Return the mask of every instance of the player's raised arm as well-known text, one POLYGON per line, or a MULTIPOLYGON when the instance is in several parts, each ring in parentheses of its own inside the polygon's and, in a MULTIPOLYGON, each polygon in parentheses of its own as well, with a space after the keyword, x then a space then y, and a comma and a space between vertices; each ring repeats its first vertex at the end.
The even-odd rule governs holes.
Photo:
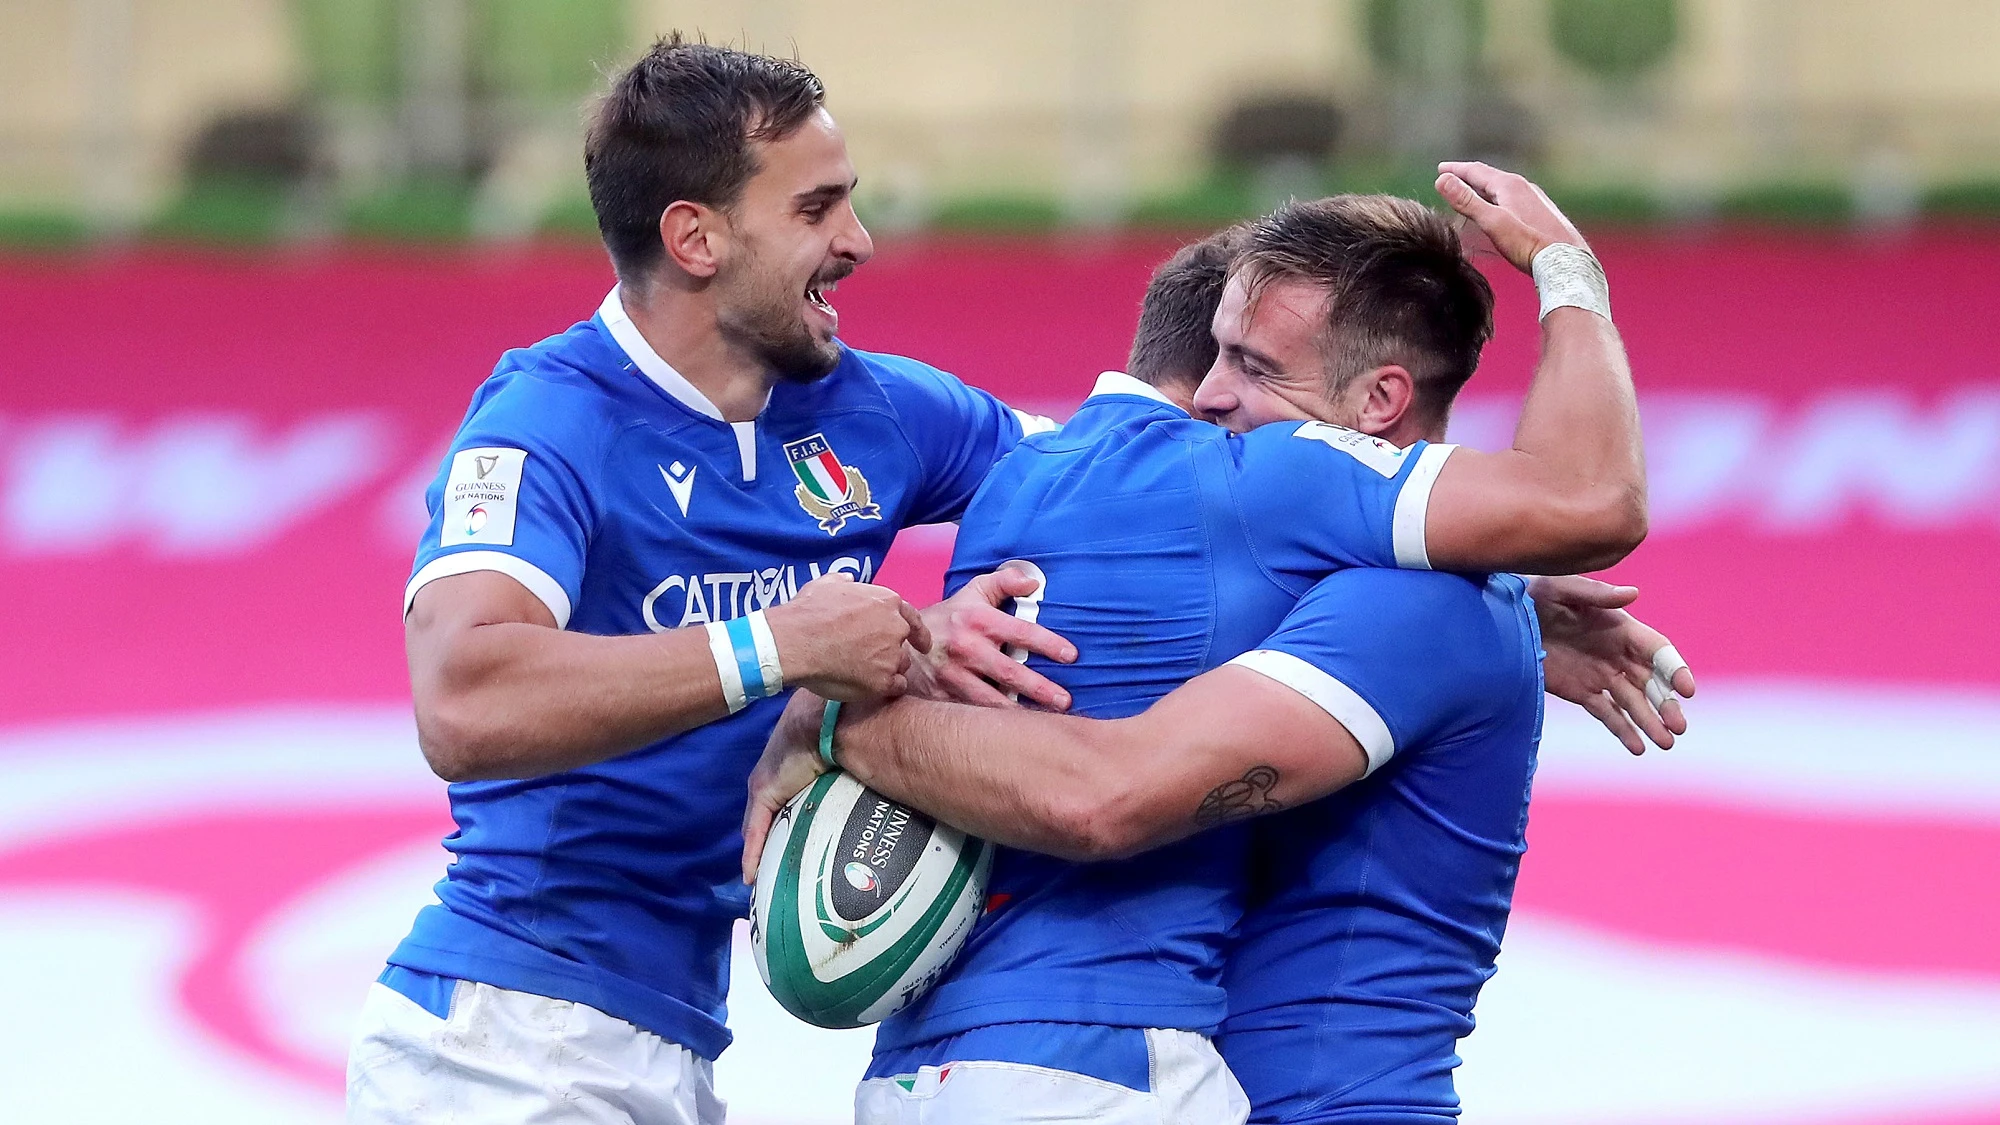
POLYGON ((1563 573, 1609 565, 1627 553, 1646 533, 1645 491, 1635 398, 1597 264, 1573 226, 1528 181, 1478 165, 1454 165, 1439 183, 1456 207, 1486 229, 1512 263, 1535 272, 1544 307, 1544 349, 1513 448, 1493 455, 1442 444, 1453 400, 1472 375, 1492 330, 1492 287, 1464 255, 1460 235, 1444 217, 1414 201, 1382 196, 1345 196, 1288 204, 1250 226, 1211 321, 1217 357, 1192 400, 1197 411, 1238 434, 1236 504, 1270 566, 1305 582, 1337 565, 1563 573))
POLYGON ((1512 448, 1495 454, 1459 448, 1445 463, 1432 488, 1425 524, 1430 565, 1442 569, 1502 569, 1555 574, 1600 569, 1622 559, 1646 536, 1646 485, 1636 398, 1625 353, 1611 318, 1604 274, 1581 235, 1538 187, 1524 178, 1475 161, 1443 163, 1436 187, 1452 208, 1479 227, 1512 265, 1534 275, 1541 300, 1541 358, 1521 413, 1512 448))

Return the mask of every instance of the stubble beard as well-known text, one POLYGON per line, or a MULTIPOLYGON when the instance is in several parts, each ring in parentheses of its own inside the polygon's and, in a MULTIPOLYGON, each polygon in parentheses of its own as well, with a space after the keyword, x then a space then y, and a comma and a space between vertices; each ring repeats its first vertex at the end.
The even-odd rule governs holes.
POLYGON ((821 341, 813 333, 799 309, 802 298, 798 292, 766 291, 732 315, 725 315, 720 326, 724 336, 743 347, 787 383, 810 384, 830 375, 839 364, 840 348, 830 339, 821 341))
POLYGON ((766 308, 753 311, 733 324, 724 324, 724 332, 757 357, 760 362, 784 381, 801 384, 816 382, 832 373, 839 363, 839 348, 831 341, 817 340, 800 317, 788 312, 766 308))

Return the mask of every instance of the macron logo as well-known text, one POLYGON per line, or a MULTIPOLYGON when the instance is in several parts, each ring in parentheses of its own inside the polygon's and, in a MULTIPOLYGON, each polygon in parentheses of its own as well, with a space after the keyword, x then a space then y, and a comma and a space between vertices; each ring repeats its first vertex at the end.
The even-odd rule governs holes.
POLYGON ((697 467, 687 466, 676 460, 671 466, 659 466, 660 471, 684 518, 688 514, 692 485, 697 467))

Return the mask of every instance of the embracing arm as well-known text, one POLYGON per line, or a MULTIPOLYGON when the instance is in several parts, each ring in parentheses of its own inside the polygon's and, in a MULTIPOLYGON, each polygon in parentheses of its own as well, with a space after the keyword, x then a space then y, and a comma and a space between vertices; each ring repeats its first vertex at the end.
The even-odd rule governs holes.
MULTIPOLYGON (((988 709, 906 698, 878 707, 848 708, 837 731, 840 766, 883 795, 917 806, 944 822, 995 842, 1074 860, 1093 861, 1126 857, 1231 820, 1290 807, 1336 789, 1364 775, 1368 761, 1359 742, 1341 723, 1293 689, 1246 668, 1226 666, 1198 676, 1135 717, 1097 720, 1032 711, 988 709)), ((818 700, 795 698, 754 778, 746 838, 760 843, 770 816, 799 785, 759 785, 787 767, 808 775, 817 761, 818 700)), ((750 855, 745 873, 754 873, 755 855, 750 855)))
MULTIPOLYGON (((1607 567, 1631 552, 1647 532, 1646 487, 1639 418, 1630 370, 1618 332, 1608 317, 1575 306, 1554 307, 1541 321, 1541 354, 1510 449, 1495 454, 1460 448, 1446 461, 1431 491, 1425 521, 1427 550, 1432 568, 1564 574, 1607 567)), ((1508 261, 1526 273, 1540 251, 1556 243, 1588 248, 1579 232, 1534 184, 1519 176, 1474 162, 1443 164, 1437 187, 1453 208, 1479 226, 1508 261)))
MULTIPOLYGON (((448 781, 530 777, 589 765, 729 714, 706 630, 696 626, 634 636, 599 636, 560 630, 546 605, 513 578, 496 572, 476 571, 433 580, 418 591, 406 620, 406 643, 420 745, 434 772, 448 781)), ((888 589, 829 575, 803 587, 796 598, 765 612, 788 681, 849 698, 893 694, 903 690, 908 662, 905 641, 928 648, 928 637, 914 611, 888 589)))
MULTIPOLYGON (((1097 720, 1015 709, 1002 711, 906 698, 880 708, 846 707, 836 738, 841 764, 869 786, 970 832, 1009 845, 1074 859, 1110 859, 1166 843, 1223 821, 1293 806, 1351 783, 1366 771, 1367 751, 1349 728, 1298 691, 1250 669, 1225 664, 1187 683, 1137 717, 1097 720)), ((1639 591, 1582 578, 1540 580, 1533 589, 1545 631, 1549 692, 1584 706, 1636 754, 1643 748, 1638 731, 1665 748, 1688 726, 1673 694, 1691 698, 1695 680, 1665 637, 1623 611, 1639 591)), ((775 812, 824 769, 817 751, 823 701, 802 692, 791 701, 750 781, 745 823, 746 880, 753 878, 764 835, 775 812)))

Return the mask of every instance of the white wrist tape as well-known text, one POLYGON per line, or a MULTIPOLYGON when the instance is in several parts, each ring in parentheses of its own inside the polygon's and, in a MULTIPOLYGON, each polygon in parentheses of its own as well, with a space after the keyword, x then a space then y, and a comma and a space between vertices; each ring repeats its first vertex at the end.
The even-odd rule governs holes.
POLYGON ((1540 300, 1539 318, 1546 318, 1554 309, 1567 306, 1580 308, 1611 319, 1607 279, 1599 262, 1588 249, 1568 244, 1556 243, 1545 247, 1531 260, 1531 271, 1540 300))
POLYGON ((716 663, 726 704, 731 714, 741 711, 750 702, 774 696, 783 690, 783 675, 774 638, 763 611, 756 611, 746 616, 706 625, 711 654, 716 663))

